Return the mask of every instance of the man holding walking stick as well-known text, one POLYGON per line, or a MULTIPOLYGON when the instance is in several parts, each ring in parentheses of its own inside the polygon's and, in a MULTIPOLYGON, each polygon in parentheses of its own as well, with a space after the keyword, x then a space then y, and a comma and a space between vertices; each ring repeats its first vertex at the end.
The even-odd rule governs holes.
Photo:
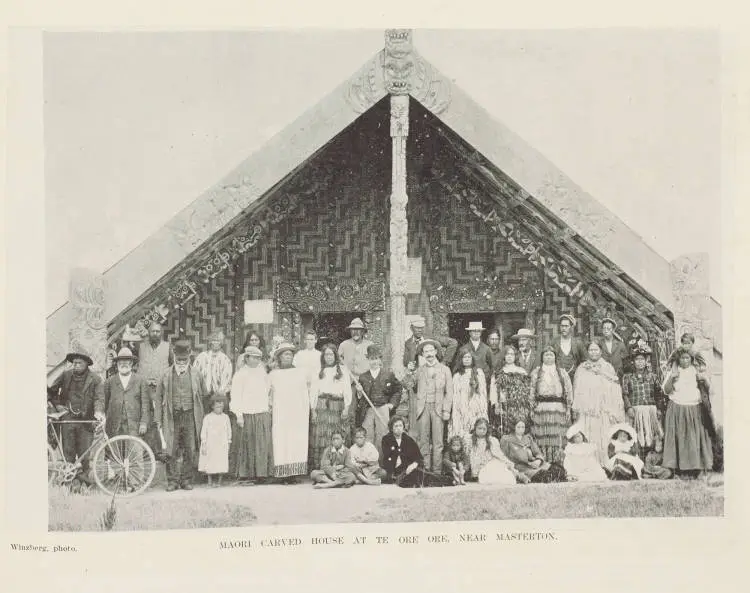
POLYGON ((382 439, 388 432, 388 421, 401 400, 402 386, 390 369, 383 369, 382 352, 377 345, 372 344, 367 347, 367 358, 370 369, 361 374, 355 384, 358 396, 358 404, 357 421, 367 432, 367 439, 375 445, 381 455, 382 439))

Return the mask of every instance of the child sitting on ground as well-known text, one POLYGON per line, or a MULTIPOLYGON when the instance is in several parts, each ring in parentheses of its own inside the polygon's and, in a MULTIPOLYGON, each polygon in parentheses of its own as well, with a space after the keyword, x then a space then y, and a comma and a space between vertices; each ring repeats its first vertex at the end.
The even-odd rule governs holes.
POLYGON ((321 469, 312 471, 310 476, 313 482, 313 487, 317 489, 343 487, 347 488, 353 486, 357 480, 354 474, 347 466, 351 464, 349 457, 349 450, 344 444, 344 438, 343 433, 339 430, 334 430, 331 437, 331 444, 324 450, 321 461, 321 469))
POLYGON ((375 445, 367 440, 367 429, 360 427, 354 431, 354 442, 352 446, 349 450, 349 468, 359 482, 368 485, 380 485, 382 480, 386 475, 386 471, 379 466, 379 454, 375 445))
POLYGON ((204 417, 200 435, 201 445, 198 470, 208 475, 208 487, 221 486, 222 473, 228 473, 228 459, 232 433, 230 421, 228 415, 223 412, 226 401, 225 397, 214 396, 211 400, 212 412, 204 417))
POLYGON ((443 457, 443 474, 453 479, 453 485, 466 485, 465 476, 466 470, 469 466, 469 458, 464 446, 463 439, 459 436, 453 436, 449 442, 449 446, 445 449, 443 457))
POLYGON ((605 468, 611 480, 628 480, 641 479, 644 464, 639 455, 639 450, 635 431, 630 425, 622 424, 617 424, 610 428, 610 442, 608 446, 608 459, 605 464, 605 468))
POLYGON ((597 462, 595 446, 588 442, 582 424, 573 424, 566 433, 567 443, 564 450, 564 460, 563 464, 568 481, 591 482, 599 482, 606 481, 607 477, 603 469, 597 462))

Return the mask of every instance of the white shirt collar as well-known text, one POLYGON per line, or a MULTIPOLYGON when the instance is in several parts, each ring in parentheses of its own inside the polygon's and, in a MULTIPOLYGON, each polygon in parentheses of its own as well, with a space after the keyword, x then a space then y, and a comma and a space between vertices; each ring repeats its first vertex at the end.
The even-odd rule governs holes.
POLYGON ((477 341, 471 340, 471 344, 472 344, 475 350, 478 349, 481 342, 481 340, 477 341))
POLYGON ((370 369, 370 372, 374 379, 377 379, 382 369, 378 369, 376 370, 370 369))

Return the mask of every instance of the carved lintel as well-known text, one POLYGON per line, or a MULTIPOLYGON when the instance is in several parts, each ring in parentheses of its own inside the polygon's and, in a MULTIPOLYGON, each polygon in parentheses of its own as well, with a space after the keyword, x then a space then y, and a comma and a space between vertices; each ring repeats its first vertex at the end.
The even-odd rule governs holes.
POLYGON ((380 280, 369 280, 363 279, 347 280, 332 278, 327 281, 277 281, 275 289, 277 311, 281 313, 296 312, 300 314, 314 314, 343 311, 380 312, 385 310, 385 283, 380 280))

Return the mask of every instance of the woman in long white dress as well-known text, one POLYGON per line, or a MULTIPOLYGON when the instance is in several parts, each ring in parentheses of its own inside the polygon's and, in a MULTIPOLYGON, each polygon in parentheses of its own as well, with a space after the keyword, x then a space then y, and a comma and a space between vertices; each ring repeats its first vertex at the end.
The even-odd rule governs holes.
POLYGON ((310 407, 310 399, 306 373, 304 369, 295 368, 292 363, 295 348, 292 344, 282 343, 276 349, 274 354, 277 365, 269 374, 270 396, 272 411, 272 434, 274 469, 274 476, 286 483, 296 483, 296 476, 308 475, 308 450, 310 407))
POLYGON ((471 432, 476 422, 480 418, 488 419, 488 401, 486 381, 483 371, 477 367, 472 352, 467 352, 462 355, 460 370, 453 376, 453 390, 452 411, 448 429, 448 439, 457 436, 462 438, 471 432))
POLYGON ((575 373, 573 384, 573 401, 572 408, 575 420, 583 426, 586 434, 596 449, 597 460, 602 467, 609 457, 607 453, 610 437, 609 430, 612 425, 627 421, 626 420, 619 377, 610 363, 601 358, 601 348, 597 342, 592 341, 587 348, 588 359, 579 365, 575 373))
POLYGON ((465 449, 468 453, 470 462, 471 481, 477 481, 481 484, 496 484, 511 485, 517 483, 516 477, 525 482, 529 480, 515 471, 513 463, 503 454, 498 439, 490 434, 490 426, 488 420, 480 417, 476 422, 471 433, 465 436, 465 449))

